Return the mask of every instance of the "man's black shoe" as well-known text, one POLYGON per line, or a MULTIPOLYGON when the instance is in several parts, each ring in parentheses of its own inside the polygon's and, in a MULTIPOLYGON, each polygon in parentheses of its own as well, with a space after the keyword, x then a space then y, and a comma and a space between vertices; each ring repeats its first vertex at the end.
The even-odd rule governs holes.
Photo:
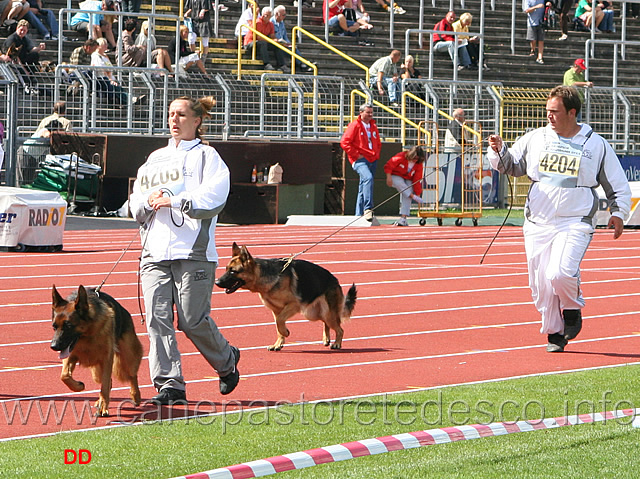
POLYGON ((545 351, 552 353, 557 352, 563 352, 565 347, 568 342, 564 337, 564 336, 558 333, 548 334, 548 343, 545 351))
POLYGON ((233 372, 219 379, 219 387, 221 395, 227 395, 231 393, 236 387, 239 381, 240 375, 237 367, 240 357, 240 352, 237 347, 231 346, 235 359, 234 369, 233 372))
POLYGON ((567 340, 571 340, 578 336, 580 332, 582 327, 582 323, 581 310, 563 310, 563 317, 565 325, 564 332, 564 338, 567 340))
POLYGON ((149 401, 157 403, 161 405, 170 405, 177 402, 182 402, 186 403, 186 393, 184 390, 180 390, 172 388, 164 388, 156 395, 149 401))

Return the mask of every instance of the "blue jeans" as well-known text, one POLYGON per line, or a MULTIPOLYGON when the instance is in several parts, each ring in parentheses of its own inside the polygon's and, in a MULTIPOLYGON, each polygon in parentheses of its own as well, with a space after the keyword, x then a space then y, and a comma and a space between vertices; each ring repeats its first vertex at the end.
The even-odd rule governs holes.
POLYGON ((352 167, 360 177, 355 211, 355 215, 359 216, 363 215, 365 210, 373 210, 373 195, 374 177, 378 161, 370 162, 364 158, 360 158, 353 163, 352 167))
MULTIPOLYGON (((447 51, 452 60, 454 59, 454 41, 440 41, 435 43, 433 47, 434 52, 443 52, 447 51)), ((458 49, 458 60, 460 65, 466 66, 471 64, 471 60, 468 53, 466 46, 459 46, 458 49)))
POLYGON ((44 37, 45 35, 49 34, 49 29, 53 35, 57 36, 59 26, 54 13, 50 10, 46 9, 41 9, 40 14, 45 20, 46 25, 42 22, 38 15, 34 14, 31 10, 24 15, 24 19, 37 29, 40 35, 44 37))
MULTIPOLYGON (((351 32, 343 30, 339 24, 339 19, 338 14, 328 20, 328 24, 329 30, 334 32, 339 35, 352 36, 359 36, 359 31, 351 32)), ((353 26, 356 22, 350 20, 346 20, 347 28, 353 26)))
MULTIPOLYGON (((398 101, 398 94, 400 86, 400 82, 396 81, 394 82, 392 77, 387 76, 383 76, 382 81, 385 85, 388 92, 390 102, 394 103, 398 101)), ((370 84, 371 88, 377 91, 377 76, 370 78, 370 84)))
POLYGON ((613 20, 614 14, 613 10, 604 10, 604 15, 603 19, 598 27, 602 31, 611 32, 615 32, 615 28, 613 20))

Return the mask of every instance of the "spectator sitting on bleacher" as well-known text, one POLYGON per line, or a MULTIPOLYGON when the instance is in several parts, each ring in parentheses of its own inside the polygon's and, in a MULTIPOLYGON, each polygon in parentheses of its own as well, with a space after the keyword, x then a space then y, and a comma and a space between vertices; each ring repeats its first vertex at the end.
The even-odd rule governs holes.
POLYGON ((329 30, 334 33, 339 35, 354 36, 358 36, 363 25, 355 20, 357 19, 350 20, 345 17, 344 12, 346 8, 351 8, 350 0, 323 0, 323 20, 329 26, 329 30), (326 7, 327 1, 329 6, 328 19, 326 17, 326 7))
MULTIPOLYGON (((90 38, 100 38, 104 36, 108 41, 111 48, 115 48, 116 42, 114 37, 111 23, 105 19, 103 14, 91 14, 78 12, 70 18, 69 27, 73 30, 88 33, 90 38), (88 30, 91 24, 91 31, 88 30)), ((98 12, 103 11, 114 11, 114 0, 86 0, 80 3, 79 8, 82 10, 90 10, 98 12)))
POLYGON ((12 2, 11 0, 0 0, 0 25, 5 26, 6 26, 5 21, 11 8, 12 2))
POLYGON ((13 0, 11 6, 8 16, 8 20, 12 20, 16 21, 22 18, 29 10, 29 3, 25 0, 13 0))
POLYGON ((59 25, 56 19, 56 16, 52 10, 43 8, 42 0, 28 0, 30 8, 24 17, 30 24, 36 28, 44 40, 57 40, 58 38, 59 25))
MULTIPOLYGON (((471 67, 477 68, 479 63, 480 51, 480 42, 477 36, 470 37, 468 36, 458 36, 458 42, 466 46, 466 49, 471 61, 471 67)), ((464 32, 468 33, 473 18, 471 13, 466 12, 461 15, 459 20, 455 21, 452 25, 454 31, 459 32, 464 32)), ((488 69, 487 65, 483 64, 483 69, 488 69)))
MULTIPOLYGON (((91 65, 91 55, 98 49, 98 42, 94 39, 88 38, 83 45, 78 47, 73 50, 69 60, 69 64, 74 65, 91 65)), ((79 93, 81 84, 78 78, 78 72, 76 69, 69 71, 69 80, 71 84, 67 89, 67 94, 75 95, 79 93)), ((91 78, 90 74, 85 72, 86 78, 91 78)))
MULTIPOLYGON (((576 8, 575 15, 576 18, 580 18, 584 23, 587 28, 591 27, 593 17, 593 13, 591 3, 593 3, 589 0, 580 0, 576 8)), ((604 13, 602 8, 602 4, 597 4, 595 11, 595 19, 596 33, 600 32, 599 28, 598 28, 604 17, 604 13)))
POLYGON ((37 94, 35 87, 36 80, 32 73, 35 70, 34 65, 39 63, 39 52, 45 49, 46 45, 43 42, 36 46, 27 35, 29 28, 29 22, 23 19, 17 23, 16 31, 7 38, 3 45, 3 51, 11 60, 13 67, 19 75, 20 81, 24 88, 25 93, 30 94, 37 94))
MULTIPOLYGON (((290 49, 292 45, 287 33, 287 29, 285 24, 286 8, 282 5, 278 5, 274 10, 274 15, 271 21, 274 25, 276 40, 278 42, 290 49)), ((313 70, 308 66, 296 59, 295 62, 296 68, 303 72, 309 72, 313 70)), ((297 47, 295 54, 302 55, 297 47)))
POLYGON ((66 110, 66 102, 62 101, 54 103, 52 114, 41 121, 32 137, 33 138, 49 138, 52 131, 65 131, 67 132, 72 131, 72 121, 64 117, 66 110))
POLYGON ((23 65, 31 65, 39 63, 39 52, 44 50, 46 46, 43 42, 36 46, 27 34, 29 29, 29 22, 23 19, 19 21, 15 32, 6 39, 3 46, 3 51, 14 60, 18 60, 23 65))
POLYGON ((399 82, 398 71, 396 65, 401 58, 402 53, 398 50, 393 50, 390 54, 375 61, 369 69, 370 88, 377 88, 379 95, 384 95, 384 91, 383 84, 387 88, 389 99, 393 107, 398 107, 399 82))
POLYGON ((347 20, 354 20, 361 25, 360 29, 366 30, 374 28, 370 22, 371 20, 369 15, 366 11, 362 2, 362 0, 349 0, 345 5, 344 15, 347 20))
MULTIPOLYGON (((356 20, 361 23, 363 22, 367 24, 371 23, 371 19, 369 14, 366 10, 364 6, 363 0, 352 0, 352 7, 356 13, 356 20)), ((371 24, 371 28, 374 26, 371 24)))
MULTIPOLYGON (((146 66, 147 54, 147 47, 146 43, 137 44, 134 40, 133 35, 137 27, 137 20, 134 18, 129 18, 125 21, 122 36, 122 65, 130 67, 142 67, 146 66)), ((161 68, 165 68, 172 73, 170 58, 167 51, 163 49, 154 49, 151 54, 152 61, 155 61, 161 68)))
POLYGON ((206 72, 204 65, 197 52, 191 52, 187 41, 189 32, 188 28, 184 25, 180 25, 180 38, 178 54, 179 54, 179 58, 175 59, 176 47, 176 40, 174 36, 170 42, 167 49, 172 63, 176 63, 176 71, 181 75, 181 71, 186 73, 189 68, 195 65, 207 80, 209 77, 206 72))
POLYGON ((91 56, 93 52, 95 52, 98 47, 98 43, 95 39, 89 38, 84 43, 84 44, 74 49, 70 57, 69 63, 73 65, 91 65, 91 56))
MULTIPOLYGON (((113 65, 106 53, 109 44, 105 38, 98 38, 98 49, 91 54, 91 66, 104 66, 105 70, 96 70, 95 73, 98 85, 97 90, 102 96, 106 96, 109 102, 113 101, 120 106, 126 106, 128 101, 128 96, 124 89, 120 86, 115 77, 112 70, 113 65)), ((146 99, 146 95, 132 98, 132 103, 135 105, 146 99)))
MULTIPOLYGON (((254 19, 253 5, 249 5, 242 13, 235 28, 235 36, 236 38, 240 36, 244 37, 248 30, 248 29, 242 25, 247 25, 254 19)), ((255 2, 256 14, 256 18, 260 16, 260 10, 259 5, 257 0, 255 2)))
POLYGON ((163 48, 156 48, 157 43, 154 35, 149 33, 149 23, 146 19, 141 25, 141 32, 136 38, 135 45, 145 47, 145 56, 142 64, 146 64, 146 50, 151 49, 151 60, 157 64, 159 68, 165 68, 171 73, 173 72, 171 64, 171 60, 168 51, 163 48))
MULTIPOLYGON (((433 34, 433 52, 443 52, 447 51, 452 60, 454 59, 456 40, 453 35, 441 34, 433 34)), ((432 29, 436 31, 453 31, 453 24, 456 18, 455 11, 449 11, 443 19, 436 24, 432 29)), ((465 45, 460 45, 458 41, 458 47, 457 47, 459 63, 457 67, 459 71, 466 67, 470 67, 471 63, 468 52, 465 45)))
MULTIPOLYGON (((275 55, 277 68, 281 69, 285 74, 290 72, 289 67, 285 65, 285 58, 284 53, 285 52, 259 37, 255 40, 257 55, 264 65, 264 70, 274 70, 273 66, 270 62, 269 51, 273 51, 275 55)), ((272 16, 272 10, 269 6, 262 8, 261 16, 257 18, 255 28, 259 32, 265 36, 275 40, 276 38, 274 25, 270 20, 272 16)), ((254 34, 252 30, 249 30, 244 37, 244 49, 249 50, 252 48, 254 40, 254 34)), ((252 22, 248 24, 251 26, 252 22)))

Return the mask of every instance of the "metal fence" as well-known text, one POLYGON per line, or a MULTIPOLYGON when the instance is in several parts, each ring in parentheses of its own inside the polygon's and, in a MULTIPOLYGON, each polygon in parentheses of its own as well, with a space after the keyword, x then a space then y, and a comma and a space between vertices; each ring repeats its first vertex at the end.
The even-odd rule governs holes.
MULTIPOLYGON (((41 119, 49 115, 55 100, 67 101, 66 117, 73 121, 74 131, 93 133, 168 134, 166 113, 169 101, 180 96, 213 96, 217 102, 206 134, 209 139, 276 138, 287 140, 323 141, 340 138, 353 113, 363 101, 377 100, 381 106, 375 109, 375 116, 382 139, 411 145, 417 142, 417 129, 403 122, 402 113, 413 123, 428 122, 437 124, 439 130, 444 131, 450 114, 457 108, 463 108, 469 121, 479 122, 485 135, 498 131, 509 143, 528 130, 546 124, 545 104, 548 90, 506 88, 497 83, 421 79, 402 81, 403 89, 419 99, 403 94, 401 108, 391 108, 387 96, 381 96, 358 79, 340 77, 278 74, 244 75, 240 81, 232 74, 217 74, 213 80, 192 72, 181 78, 179 85, 162 69, 111 68, 121 90, 114 92, 105 91, 94 74, 97 67, 80 67, 72 74, 67 73, 68 65, 59 65, 54 72, 32 72, 26 75, 5 64, 0 64, 0 119, 6 126, 5 148, 7 156, 0 181, 12 184, 7 178, 15 178, 16 154, 20 142, 32 135, 41 119), (134 96, 144 101, 133 102, 134 96)), ((640 88, 596 88, 586 89, 583 119, 612 144, 619 153, 634 153, 640 141, 640 88)))

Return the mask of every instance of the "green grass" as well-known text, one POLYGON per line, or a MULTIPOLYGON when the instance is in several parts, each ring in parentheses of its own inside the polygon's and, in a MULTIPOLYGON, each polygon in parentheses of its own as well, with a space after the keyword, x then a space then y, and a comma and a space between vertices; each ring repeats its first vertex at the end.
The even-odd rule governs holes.
MULTIPOLYGON (((277 409, 246 411, 241 416, 213 417, 76 433, 0 443, 0 476, 12 477, 155 478, 171 477, 298 451, 357 440, 453 425, 484 423, 501 420, 533 419, 639 407, 640 366, 630 365, 568 374, 552 375, 386 396, 379 396, 344 402, 281 406, 277 409), (93 455, 89 465, 64 465, 64 449, 89 449, 93 455)), ((640 430, 632 428, 628 418, 598 423, 457 442, 371 456, 284 473, 282 477, 326 478, 525 477, 636 477, 640 459, 637 453, 640 430)))

